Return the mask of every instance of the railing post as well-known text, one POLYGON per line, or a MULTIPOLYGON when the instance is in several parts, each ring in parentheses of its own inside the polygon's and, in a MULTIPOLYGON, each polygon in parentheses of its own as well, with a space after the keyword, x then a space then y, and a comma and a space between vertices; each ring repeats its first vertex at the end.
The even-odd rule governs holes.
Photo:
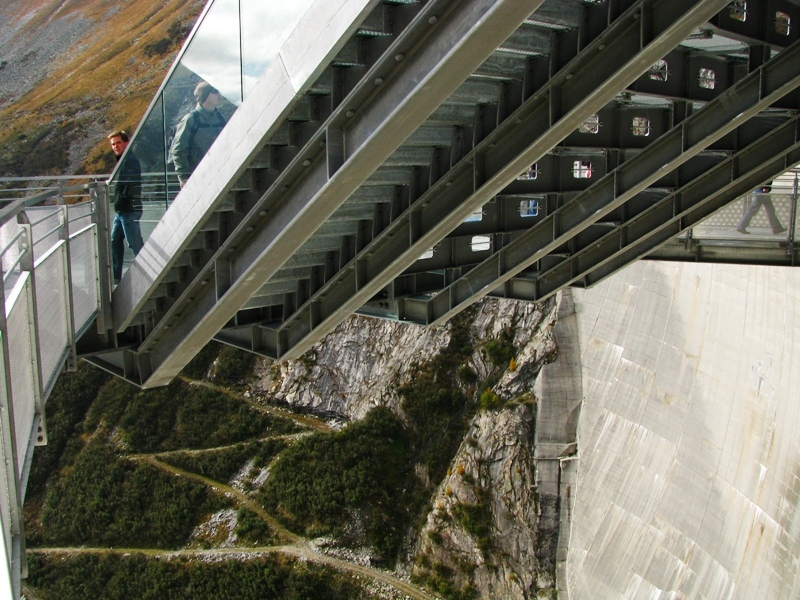
POLYGON ((98 289, 100 294, 100 308, 97 319, 97 333, 104 337, 113 326, 113 321, 111 309, 111 284, 112 286, 110 251, 110 231, 108 219, 109 212, 108 195, 108 182, 98 182, 90 184, 90 196, 95 205, 94 220, 97 230, 98 289))
POLYGON ((0 365, 0 444, 2 448, 3 476, 0 480, 0 487, 8 500, 9 524, 2 524, 11 535, 11 540, 7 540, 7 548, 10 552, 11 581, 14 587, 14 598, 20 597, 19 578, 27 576, 27 567, 25 545, 24 522, 22 518, 22 485, 20 480, 21 464, 17 449, 15 418, 14 413, 9 341, 6 317, 5 294, 3 277, 4 271, 1 256, 0 259, 0 350, 2 354, 0 365))
POLYGON ((47 439, 45 417, 43 382, 41 370, 41 349, 38 336, 39 328, 38 322, 37 291, 34 263, 34 242, 32 230, 27 212, 22 211, 17 216, 17 221, 23 231, 23 235, 20 239, 20 257, 19 267, 22 272, 28 272, 30 277, 31 301, 28 313, 33 377, 35 406, 34 423, 38 420, 35 446, 47 445, 47 439))
POLYGON ((68 372, 75 372, 77 369, 77 352, 75 335, 74 306, 72 279, 72 268, 70 241, 69 218, 69 211, 67 206, 64 201, 63 195, 59 195, 58 202, 61 212, 61 225, 58 232, 60 240, 64 241, 66 262, 64 271, 65 275, 63 283, 66 287, 65 302, 66 300, 67 332, 67 342, 69 346, 69 354, 67 358, 65 367, 68 372))
POLYGON ((794 171, 794 175, 790 211, 790 221, 788 225, 788 237, 787 252, 792 258, 792 265, 794 262, 794 252, 795 242, 796 220, 797 204, 798 194, 798 173, 794 171))

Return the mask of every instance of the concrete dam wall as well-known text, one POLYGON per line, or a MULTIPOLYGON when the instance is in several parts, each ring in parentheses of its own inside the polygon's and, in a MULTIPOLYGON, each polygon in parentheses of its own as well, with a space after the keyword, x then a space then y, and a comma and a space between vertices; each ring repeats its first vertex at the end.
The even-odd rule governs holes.
POLYGON ((562 525, 561 588, 573 600, 632 598, 775 599, 800 598, 800 287, 800 269, 640 262, 589 290, 572 291, 579 349, 580 389, 583 400, 577 425, 577 460, 570 459, 570 468, 562 467, 562 525))

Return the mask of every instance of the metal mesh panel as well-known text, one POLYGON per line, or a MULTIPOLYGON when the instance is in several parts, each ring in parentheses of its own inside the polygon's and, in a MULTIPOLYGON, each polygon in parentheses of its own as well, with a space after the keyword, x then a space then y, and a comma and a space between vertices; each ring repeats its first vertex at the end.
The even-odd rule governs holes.
POLYGON ((61 224, 62 220, 62 209, 58 206, 46 206, 42 207, 30 207, 25 210, 31 223, 32 234, 34 239, 35 255, 40 257, 59 241, 59 235, 58 228, 61 224))
MULTIPOLYGON (((11 527, 11 506, 16 506, 16 501, 10 497, 10 491, 8 483, 9 478, 13 477, 11 473, 4 470, 3 476, 0 479, 0 519, 2 523, 6 553, 10 558, 11 554, 11 542, 12 538, 11 527)), ((2 442, 0 442, 0 459, 3 465, 13 465, 13 457, 7 454, 6 447, 6 443, 12 439, 12 431, 6 431, 5 420, 1 420, 0 425, 3 429, 0 433, 2 436, 2 442)), ((5 376, 0 372, 0 393, 5 393, 5 376)), ((3 352, 2 345, 0 342, 0 371, 4 371, 3 364, 3 352)))
POLYGON ((68 205, 69 233, 73 234, 92 224, 92 217, 94 210, 94 202, 82 202, 84 203, 73 205, 68 205))
POLYGON ((46 390, 53 377, 59 373, 65 352, 69 345, 69 322, 68 303, 69 283, 67 279, 66 244, 62 243, 35 265, 37 306, 42 381, 46 390))
POLYGON ((100 300, 98 285, 99 270, 96 252, 97 240, 97 230, 96 226, 85 230, 70 240, 70 252, 72 284, 73 316, 75 331, 80 332, 99 308, 100 300))
POLYGON ((32 333, 30 329, 33 318, 32 309, 32 293, 30 276, 25 272, 17 283, 10 297, 12 303, 6 305, 7 313, 7 323, 10 359, 12 397, 16 436, 17 456, 25 457, 35 413, 36 392, 38 381, 34 368, 34 350, 32 346, 32 333))
POLYGON ((20 254, 20 247, 19 240, 15 241, 15 237, 20 233, 21 226, 15 222, 11 221, 0 227, 0 250, 8 248, 0 257, 0 262, 3 274, 10 273, 10 277, 6 281, 5 290, 6 302, 14 284, 19 275, 19 269, 15 266, 20 254))
MULTIPOLYGON (((731 203, 704 220, 701 224, 734 228, 748 209, 752 200, 753 196, 749 194, 740 200, 731 203)), ((790 213, 792 198, 790 194, 780 193, 774 193, 769 195, 779 219, 785 226, 790 220, 790 213)), ((769 223, 763 208, 751 219, 750 226, 769 228, 769 223)))

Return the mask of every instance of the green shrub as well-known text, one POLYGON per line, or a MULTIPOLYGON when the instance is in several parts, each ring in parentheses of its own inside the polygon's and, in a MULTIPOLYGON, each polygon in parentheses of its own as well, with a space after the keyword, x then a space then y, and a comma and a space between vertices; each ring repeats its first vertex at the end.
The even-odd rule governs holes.
POLYGON ((242 443, 228 448, 199 453, 179 452, 159 457, 159 460, 189 472, 195 473, 222 483, 228 482, 249 460, 254 459, 254 466, 258 467, 265 466, 269 460, 287 447, 287 442, 279 439, 270 439, 262 441, 242 443))
POLYGON ((81 361, 76 372, 62 374, 57 380, 46 405, 46 424, 48 440, 47 445, 37 448, 34 454, 26 494, 28 498, 37 496, 43 492, 48 477, 58 466, 71 464, 81 447, 80 441, 72 436, 81 431, 81 424, 99 389, 111 378, 106 372, 81 361))
POLYGON ((485 346, 485 350, 490 360, 495 367, 502 368, 506 368, 517 353, 517 349, 513 343, 514 337, 513 327, 506 327, 501 332, 498 338, 489 341, 485 346))
POLYGON ((177 380, 165 387, 149 390, 142 390, 113 379, 108 385, 103 387, 85 422, 86 433, 90 434, 101 423, 106 423, 109 429, 119 428, 120 435, 131 452, 155 452, 181 449, 206 448, 231 444, 271 434, 275 435, 295 432, 299 428, 292 420, 264 414, 244 402, 219 391, 200 386, 193 386, 177 380))
POLYGON ((498 410, 504 406, 503 400, 495 393, 490 389, 486 389, 480 396, 478 404, 480 410, 498 410))
POLYGON ((237 516, 237 524, 235 532, 240 541, 249 543, 255 546, 266 546, 274 544, 276 539, 269 525, 259 516, 251 510, 245 507, 241 507, 238 511, 237 516))
POLYGON ((76 553, 68 555, 29 554, 29 569, 28 584, 41 592, 43 597, 64 600, 84 600, 88 598, 101 598, 105 600, 153 600, 187 598, 194 600, 217 600, 231 598, 277 598, 295 600, 364 600, 370 596, 362 589, 354 576, 342 573, 331 568, 276 555, 244 560, 233 559, 210 563, 179 558, 164 560, 133 553, 129 555, 109 554, 101 555, 76 553))
POLYGON ((217 359, 214 375, 214 380, 222 384, 234 385, 253 375, 256 355, 241 349, 229 346, 224 346, 220 352, 217 359))
POLYGON ((490 535, 492 528, 492 519, 491 508, 486 498, 475 504, 457 503, 454 507, 453 513, 457 521, 465 530, 476 538, 478 546, 485 555, 491 548, 491 542, 490 535))
POLYGON ((263 488, 265 506, 269 511, 285 515, 289 526, 303 531, 306 535, 339 534, 356 510, 365 516, 367 541, 386 557, 393 557, 400 545, 409 517, 406 512, 403 486, 410 467, 410 444, 401 422, 387 407, 376 407, 361 421, 352 424, 339 432, 328 434, 317 433, 299 441, 285 450, 272 468, 270 476, 263 488))
POLYGON ((212 340, 183 368, 180 375, 193 379, 204 379, 211 365, 222 349, 222 345, 212 340))
POLYGON ((42 543, 60 546, 74 545, 173 548, 184 544, 198 522, 207 514, 230 505, 228 500, 211 494, 204 485, 184 478, 172 476, 144 463, 136 463, 120 457, 107 445, 101 436, 95 436, 77 458, 72 468, 66 471, 49 487, 42 513, 42 543))

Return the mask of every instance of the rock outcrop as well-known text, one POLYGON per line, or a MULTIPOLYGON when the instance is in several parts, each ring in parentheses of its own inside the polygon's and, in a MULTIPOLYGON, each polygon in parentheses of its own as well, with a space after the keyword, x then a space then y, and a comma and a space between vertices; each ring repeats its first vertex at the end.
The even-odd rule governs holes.
MULTIPOLYGON (((464 383, 465 391, 479 407, 468 424, 467 432, 443 481, 426 482, 433 490, 429 512, 420 530, 409 539, 407 561, 401 568, 440 591, 476 593, 479 597, 514 598, 547 597, 555 587, 555 555, 540 561, 542 549, 555 553, 555 544, 543 544, 538 532, 541 513, 538 497, 534 441, 537 403, 533 390, 543 366, 553 361, 557 353, 554 331, 557 315, 555 300, 538 304, 485 300, 472 310, 470 328, 471 353, 462 368, 474 374, 471 384, 464 383)), ((361 419, 373 406, 386 405, 402 415, 401 402, 397 389, 410 378, 414 367, 439 354, 451 342, 451 327, 429 328, 354 315, 300 360, 259 364, 251 393, 316 413, 353 420, 361 419)))

